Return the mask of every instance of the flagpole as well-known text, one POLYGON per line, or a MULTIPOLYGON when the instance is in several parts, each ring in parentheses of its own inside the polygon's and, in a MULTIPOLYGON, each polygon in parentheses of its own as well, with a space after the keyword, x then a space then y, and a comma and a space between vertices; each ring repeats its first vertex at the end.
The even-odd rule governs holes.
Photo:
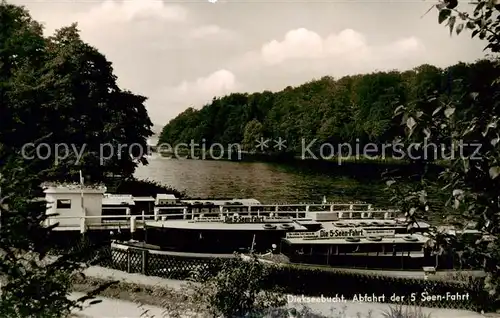
POLYGON ((81 170, 79 171, 81 190, 81 207, 82 215, 81 228, 80 230, 82 234, 84 234, 86 230, 86 212, 84 206, 84 180, 83 175, 81 170))

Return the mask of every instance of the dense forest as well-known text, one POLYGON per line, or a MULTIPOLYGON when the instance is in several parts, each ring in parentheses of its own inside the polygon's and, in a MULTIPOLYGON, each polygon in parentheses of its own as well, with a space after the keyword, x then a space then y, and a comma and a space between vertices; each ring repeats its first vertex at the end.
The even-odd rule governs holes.
POLYGON ((495 65, 495 61, 484 59, 471 64, 461 63, 443 69, 430 65, 422 65, 411 70, 403 71, 377 72, 369 74, 348 76, 337 79, 327 76, 304 84, 298 87, 288 87, 277 93, 267 91, 250 94, 235 93, 219 98, 214 98, 211 102, 200 109, 189 108, 168 123, 163 129, 158 144, 165 143, 172 145, 191 142, 200 143, 204 140, 207 146, 213 143, 240 143, 245 151, 257 151, 254 141, 262 137, 275 139, 280 137, 286 140, 287 151, 300 152, 303 140, 307 144, 316 139, 312 151, 318 151, 316 146, 326 142, 336 145, 344 143, 359 144, 374 143, 378 144, 392 142, 399 136, 403 136, 405 127, 401 125, 401 118, 394 117, 394 112, 400 105, 417 104, 424 104, 431 108, 443 101, 459 100, 462 105, 470 104, 471 95, 480 96, 482 104, 489 103, 488 96, 493 96, 493 91, 499 88, 490 84, 500 71, 495 65), (437 96, 436 101, 423 100, 431 96, 437 96))
POLYGON ((8 175, 9 166, 27 169, 36 176, 33 188, 46 181, 59 181, 78 182, 80 170, 86 183, 105 183, 109 191, 131 193, 138 195, 153 194, 160 192, 179 192, 155 183, 135 180, 133 173, 138 165, 147 164, 145 153, 138 148, 147 149, 147 139, 152 136, 152 124, 145 106, 146 97, 134 93, 118 86, 111 62, 94 47, 82 40, 76 24, 60 28, 50 36, 44 36, 42 25, 33 19, 24 8, 0 1, 0 126, 0 175, 8 175), (134 149, 126 145, 140 145, 134 149))

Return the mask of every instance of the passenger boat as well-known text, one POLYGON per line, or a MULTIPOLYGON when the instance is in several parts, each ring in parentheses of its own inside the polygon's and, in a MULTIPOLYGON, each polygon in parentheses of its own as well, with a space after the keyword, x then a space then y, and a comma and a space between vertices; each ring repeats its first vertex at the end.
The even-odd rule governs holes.
POLYGON ((428 238, 424 234, 429 225, 421 222, 409 231, 405 220, 398 217, 398 212, 394 210, 373 208, 372 204, 360 203, 328 203, 325 199, 320 204, 262 204, 254 199, 198 199, 182 200, 167 194, 158 194, 155 198, 108 194, 104 187, 85 187, 81 185, 50 185, 45 188, 46 200, 50 203, 47 213, 58 215, 47 218, 47 225, 60 224, 55 229, 64 237, 63 241, 70 242, 68 236, 79 239, 82 234, 105 243, 113 239, 125 244, 132 238, 160 250, 177 255, 198 255, 218 257, 228 256, 236 252, 247 252, 264 253, 276 247, 274 252, 283 254, 290 262, 336 266, 380 268, 417 268, 434 264, 436 259, 424 248, 428 238))
POLYGON ((336 222, 331 226, 315 232, 287 233, 285 238, 281 240, 280 252, 288 258, 289 262, 332 266, 337 267, 367 268, 376 269, 420 269, 426 266, 437 267, 436 260, 425 247, 428 237, 418 233, 397 233, 400 226, 397 221, 389 220, 382 221, 376 220, 369 222, 362 220, 349 220, 349 222, 336 222))

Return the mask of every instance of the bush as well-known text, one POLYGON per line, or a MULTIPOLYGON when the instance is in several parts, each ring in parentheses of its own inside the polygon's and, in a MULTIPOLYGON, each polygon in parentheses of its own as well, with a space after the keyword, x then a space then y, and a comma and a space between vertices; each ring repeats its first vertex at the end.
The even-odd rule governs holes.
POLYGON ((383 314, 384 318, 431 318, 431 314, 425 314, 423 313, 421 308, 419 307, 414 307, 399 305, 395 306, 391 306, 388 310, 383 312, 383 314))
POLYGON ((191 294, 191 301, 199 305, 196 311, 203 313, 207 313, 214 317, 262 317, 277 308, 282 308, 287 302, 282 290, 274 286, 272 287, 267 284, 271 272, 269 266, 264 265, 255 258, 253 258, 249 261, 244 261, 238 258, 223 262, 219 270, 216 275, 194 274, 192 280, 198 283, 190 284, 191 294))

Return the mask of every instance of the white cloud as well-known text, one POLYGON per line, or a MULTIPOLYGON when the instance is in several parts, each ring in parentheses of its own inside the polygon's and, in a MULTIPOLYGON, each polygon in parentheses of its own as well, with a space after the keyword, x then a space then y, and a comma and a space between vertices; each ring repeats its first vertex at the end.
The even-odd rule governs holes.
POLYGON ((183 7, 174 5, 165 5, 162 1, 150 0, 130 0, 119 2, 112 0, 107 0, 99 5, 94 7, 88 12, 81 15, 82 20, 89 23, 89 27, 93 21, 94 26, 100 26, 103 24, 113 24, 123 22, 130 22, 135 20, 156 19, 179 22, 185 21, 187 17, 187 12, 183 7))
POLYGON ((215 97, 220 97, 235 92, 239 92, 243 89, 244 85, 238 81, 233 73, 225 69, 220 69, 204 77, 200 77, 191 81, 184 81, 176 86, 164 87, 152 93, 151 96, 153 96, 150 101, 156 105, 161 105, 161 108, 157 107, 151 113, 152 117, 162 117, 173 118, 181 111, 189 107, 200 108, 204 105, 209 102, 215 97))
POLYGON ((201 77, 192 82, 184 81, 174 89, 175 94, 183 99, 192 100, 193 102, 208 101, 215 96, 221 96, 235 91, 241 88, 241 84, 237 82, 235 75, 231 72, 225 69, 221 69, 205 77, 201 77))
POLYGON ((425 49, 419 40, 413 37, 385 45, 379 46, 370 46, 366 38, 362 34, 351 29, 346 29, 336 34, 331 34, 324 38, 312 31, 303 28, 299 28, 286 33, 282 41, 273 40, 263 45, 260 52, 264 62, 268 64, 279 64, 289 60, 298 59, 317 59, 336 58, 338 63, 342 63, 348 61, 357 61, 361 62, 368 59, 375 60, 387 55, 387 51, 392 52, 391 56, 398 55, 405 56, 406 54, 425 49))
POLYGON ((208 101, 215 95, 223 95, 237 85, 233 73, 222 70, 203 78, 196 79, 196 77, 210 70, 222 69, 225 65, 205 65, 215 57, 208 52, 203 60, 199 55, 214 45, 213 40, 224 40, 229 46, 236 37, 236 33, 211 22, 198 22, 198 17, 184 6, 156 0, 107 0, 103 2, 91 2, 71 4, 30 5, 30 9, 34 18, 45 23, 47 36, 52 34, 55 29, 77 22, 83 39, 100 50, 112 63, 120 86, 146 96, 149 98, 146 104, 151 117, 163 123, 168 117, 173 117, 187 106, 208 101), (195 78, 193 82, 185 81, 190 78, 195 78))
POLYGON ((210 37, 216 35, 229 35, 231 31, 221 28, 220 26, 211 24, 212 25, 206 25, 202 26, 192 29, 189 33, 189 37, 196 38, 201 38, 210 37))
POLYGON ((288 59, 299 58, 316 58, 322 56, 324 51, 323 44, 323 40, 319 35, 304 28, 289 31, 285 36, 284 40, 280 42, 276 40, 273 40, 262 47, 261 52, 262 56, 267 63, 272 64, 278 64, 288 59))

